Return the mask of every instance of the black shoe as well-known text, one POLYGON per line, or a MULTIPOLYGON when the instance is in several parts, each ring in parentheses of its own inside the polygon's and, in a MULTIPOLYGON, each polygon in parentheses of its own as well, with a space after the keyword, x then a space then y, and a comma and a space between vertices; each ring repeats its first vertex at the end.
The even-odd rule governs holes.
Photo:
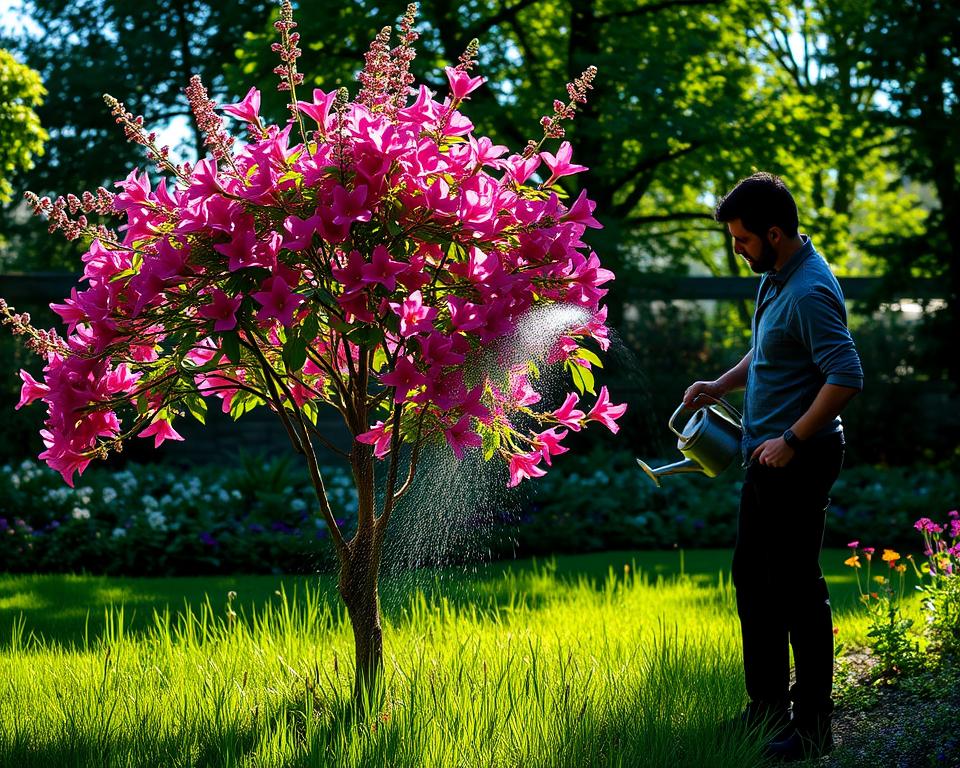
POLYGON ((828 754, 832 751, 834 745, 831 725, 828 717, 811 724, 792 722, 790 727, 782 738, 770 742, 766 748, 766 754, 770 757, 785 762, 794 762, 804 760, 815 759, 828 754))

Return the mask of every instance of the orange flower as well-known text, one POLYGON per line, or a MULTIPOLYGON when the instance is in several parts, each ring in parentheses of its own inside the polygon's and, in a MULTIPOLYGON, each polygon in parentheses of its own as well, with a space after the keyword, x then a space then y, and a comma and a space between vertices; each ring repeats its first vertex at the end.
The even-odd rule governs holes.
POLYGON ((906 570, 906 566, 905 564, 901 564, 895 567, 898 573, 904 573, 906 570))
POLYGON ((844 564, 850 567, 856 568, 860 568, 861 566, 859 558, 857 555, 854 555, 844 561, 844 564))
POLYGON ((893 550, 889 549, 885 549, 883 552, 882 559, 887 562, 891 564, 891 568, 893 562, 900 559, 900 554, 893 550))

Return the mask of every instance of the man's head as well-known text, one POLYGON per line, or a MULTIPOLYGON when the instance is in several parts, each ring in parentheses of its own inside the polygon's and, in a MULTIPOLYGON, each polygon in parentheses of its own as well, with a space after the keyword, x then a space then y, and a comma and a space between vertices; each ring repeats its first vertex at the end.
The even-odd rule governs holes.
POLYGON ((781 266, 797 248, 798 234, 798 215, 796 203, 783 181, 772 173, 760 172, 742 180, 726 195, 719 200, 715 213, 715 219, 726 224, 734 243, 734 251, 745 259, 752 270, 758 274, 781 266))

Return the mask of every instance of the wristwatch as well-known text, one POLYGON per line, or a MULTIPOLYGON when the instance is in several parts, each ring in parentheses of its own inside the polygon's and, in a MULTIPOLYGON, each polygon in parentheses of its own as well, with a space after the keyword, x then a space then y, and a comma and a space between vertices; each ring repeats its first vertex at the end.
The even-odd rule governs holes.
POLYGON ((787 429, 783 434, 782 437, 786 444, 795 451, 798 451, 804 442, 798 437, 795 434, 791 429, 787 429))

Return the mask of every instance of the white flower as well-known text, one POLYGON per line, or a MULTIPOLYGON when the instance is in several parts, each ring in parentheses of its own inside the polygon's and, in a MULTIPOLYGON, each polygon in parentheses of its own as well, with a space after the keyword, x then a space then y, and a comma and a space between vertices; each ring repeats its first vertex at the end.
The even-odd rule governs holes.
POLYGON ((166 530, 166 518, 162 512, 158 511, 151 511, 147 517, 148 524, 153 530, 162 531, 166 530))
POLYGON ((112 534, 111 534, 113 538, 121 538, 127 536, 127 529, 120 527, 116 527, 118 528, 113 529, 112 534))
POLYGON ((81 507, 74 507, 71 512, 71 516, 76 520, 85 520, 91 517, 90 511, 88 509, 81 507))
POLYGON ((291 501, 291 508, 295 511, 299 512, 304 511, 307 507, 307 503, 303 500, 298 498, 291 501))
POLYGON ((102 495, 102 499, 105 504, 110 504, 118 498, 118 492, 112 487, 108 486, 103 489, 102 495))
POLYGON ((233 489, 230 494, 234 500, 240 500, 244 497, 241 491, 237 489, 233 489))
POLYGON ((224 503, 228 503, 230 500, 230 494, 225 490, 221 488, 218 493, 218 498, 220 502, 224 503))
POLYGON ((141 497, 141 502, 145 509, 150 510, 156 509, 159 505, 157 499, 149 494, 147 494, 141 497))

